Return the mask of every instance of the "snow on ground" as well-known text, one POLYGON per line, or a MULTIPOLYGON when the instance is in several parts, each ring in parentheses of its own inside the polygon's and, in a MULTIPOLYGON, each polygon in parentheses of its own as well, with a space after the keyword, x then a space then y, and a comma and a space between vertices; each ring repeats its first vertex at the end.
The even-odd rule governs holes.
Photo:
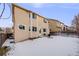
POLYGON ((79 55, 79 47, 78 49, 79 45, 79 38, 74 37, 60 36, 51 36, 50 38, 46 37, 44 37, 32 40, 28 40, 23 42, 15 43, 14 45, 14 49, 11 49, 7 54, 7 55, 12 56, 72 56, 79 55))

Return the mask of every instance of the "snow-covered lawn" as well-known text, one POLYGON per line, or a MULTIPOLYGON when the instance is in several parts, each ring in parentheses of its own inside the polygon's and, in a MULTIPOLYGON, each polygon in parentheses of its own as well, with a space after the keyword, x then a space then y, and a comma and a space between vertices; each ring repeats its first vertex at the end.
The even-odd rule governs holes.
POLYGON ((74 37, 60 36, 51 36, 50 38, 46 37, 44 37, 32 40, 28 40, 23 42, 16 43, 14 44, 14 48, 11 49, 7 54, 7 55, 14 56, 68 56, 79 55, 79 38, 74 37))

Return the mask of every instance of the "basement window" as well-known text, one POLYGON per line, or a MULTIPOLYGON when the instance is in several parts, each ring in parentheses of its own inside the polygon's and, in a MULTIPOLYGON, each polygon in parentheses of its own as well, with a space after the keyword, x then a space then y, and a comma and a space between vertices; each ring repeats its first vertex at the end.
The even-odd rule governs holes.
POLYGON ((44 27, 43 32, 46 32, 46 29, 44 27))
POLYGON ((23 25, 19 25, 19 29, 24 30, 25 30, 25 26, 23 25))

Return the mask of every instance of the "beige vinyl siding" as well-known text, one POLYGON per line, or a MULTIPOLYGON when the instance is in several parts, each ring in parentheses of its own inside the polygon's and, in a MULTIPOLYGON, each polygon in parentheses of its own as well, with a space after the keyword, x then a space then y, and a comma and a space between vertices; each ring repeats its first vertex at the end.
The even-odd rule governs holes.
POLYGON ((29 13, 19 8, 15 7, 14 8, 15 21, 15 25, 14 27, 15 29, 15 34, 14 32, 15 36, 15 41, 20 41, 26 39, 30 38, 29 37, 29 19, 28 15, 29 13), (19 29, 19 25, 24 25, 25 26, 25 30, 23 30, 19 29))

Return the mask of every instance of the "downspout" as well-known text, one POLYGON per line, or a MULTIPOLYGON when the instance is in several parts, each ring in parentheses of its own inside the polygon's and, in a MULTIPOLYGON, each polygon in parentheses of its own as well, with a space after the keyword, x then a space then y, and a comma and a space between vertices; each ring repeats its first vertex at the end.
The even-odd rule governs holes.
POLYGON ((30 13, 30 38, 32 38, 32 13, 30 13))
POLYGON ((38 24, 38 16, 36 16, 37 18, 37 36, 39 36, 38 24))

